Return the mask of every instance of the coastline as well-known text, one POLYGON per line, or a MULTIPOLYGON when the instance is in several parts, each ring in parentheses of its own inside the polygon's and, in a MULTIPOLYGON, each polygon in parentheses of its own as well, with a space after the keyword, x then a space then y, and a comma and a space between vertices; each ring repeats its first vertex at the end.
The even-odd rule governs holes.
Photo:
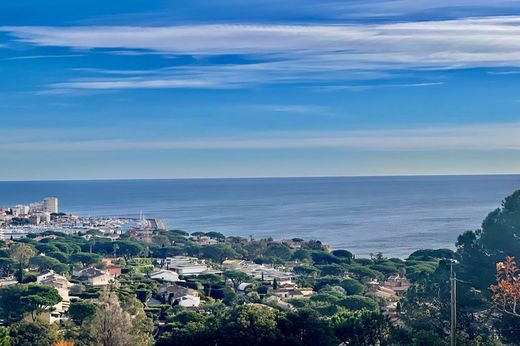
POLYGON ((30 202, 46 195, 58 195, 64 210, 85 218, 90 216, 103 217, 137 218, 142 210, 146 217, 164 220, 170 229, 181 229, 190 233, 214 231, 229 235, 260 238, 289 239, 297 237, 308 239, 318 238, 334 248, 346 248, 363 257, 380 250, 387 256, 404 258, 415 250, 427 248, 453 248, 458 234, 468 229, 477 229, 489 211, 499 207, 503 197, 520 187, 520 175, 493 176, 393 177, 236 179, 214 180, 166 180, 54 182, 36 182, 0 183, 2 190, 0 205, 13 205, 30 202))

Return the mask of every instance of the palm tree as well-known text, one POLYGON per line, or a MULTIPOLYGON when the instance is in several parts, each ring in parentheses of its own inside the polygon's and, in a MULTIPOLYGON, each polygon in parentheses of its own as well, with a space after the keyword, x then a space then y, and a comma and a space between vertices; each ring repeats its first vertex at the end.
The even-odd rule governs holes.
POLYGON ((90 250, 91 255, 93 251, 93 247, 96 243, 96 242, 94 237, 91 237, 88 242, 90 250))
POLYGON ((221 282, 221 278, 218 276, 214 274, 205 274, 200 276, 199 275, 199 279, 205 284, 203 285, 207 285, 208 291, 208 297, 211 297, 211 294, 213 286, 221 282))
POLYGON ((113 254, 115 259, 117 256, 117 250, 119 249, 119 245, 116 243, 114 243, 113 246, 113 254))

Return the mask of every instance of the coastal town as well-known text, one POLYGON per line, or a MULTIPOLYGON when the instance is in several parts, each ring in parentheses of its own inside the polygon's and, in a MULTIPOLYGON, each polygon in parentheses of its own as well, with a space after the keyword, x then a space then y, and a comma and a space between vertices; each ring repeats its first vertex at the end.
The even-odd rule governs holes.
MULTIPOLYGON (((0 242, 0 333, 17 345, 25 345, 27 340, 36 345, 232 345, 250 343, 254 345, 310 345, 445 345, 443 336, 431 332, 429 321, 435 321, 428 309, 446 309, 449 299, 437 299, 449 295, 449 273, 455 253, 450 249, 416 250, 405 259, 385 257, 383 253, 374 253, 366 258, 356 257, 346 249, 334 249, 318 240, 296 238, 279 240, 231 236, 212 231, 188 232, 160 227, 161 223, 140 217, 127 228, 107 227, 105 223, 89 217, 85 228, 62 227, 72 220, 82 220, 59 212, 56 199, 46 198, 41 203, 3 208, 3 227, 16 230, 21 218, 30 224, 39 215, 39 224, 16 237, 2 235, 0 242)), ((516 268, 513 256, 499 268, 516 268)), ((470 313, 479 319, 485 310, 470 313)), ((515 202, 503 208, 516 208, 520 203, 515 202)), ((520 191, 512 198, 520 200, 520 191)), ((469 299, 462 293, 463 301, 469 299)))
POLYGON ((124 233, 134 229, 151 231, 166 230, 166 226, 162 220, 156 219, 146 219, 142 214, 138 217, 82 217, 69 213, 60 212, 59 207, 59 199, 56 197, 45 197, 40 201, 27 204, 19 204, 12 206, 0 206, 0 238, 19 237, 29 234, 36 234, 51 230, 71 234, 84 233, 90 230, 96 230, 108 236, 111 236, 124 233))
MULTIPOLYGON (((354 271, 348 271, 349 265, 356 261, 353 255, 344 249, 335 251, 318 241, 298 239, 280 240, 227 237, 217 232, 195 232, 191 234, 176 230, 166 230, 160 221, 141 218, 132 223, 128 220, 113 218, 83 218, 59 212, 57 197, 47 197, 40 202, 0 209, 4 239, 0 242, 0 289, 6 290, 37 285, 57 290, 56 301, 38 310, 35 320, 62 328, 68 328, 76 323, 74 310, 81 306, 98 304, 104 293, 124 289, 134 294, 152 326, 149 332, 155 335, 156 342, 169 336, 168 320, 182 311, 202 313, 219 301, 230 307, 243 304, 290 312, 294 312, 305 306, 325 309, 338 300, 344 300, 345 308, 359 305, 388 315, 395 326, 402 325, 397 309, 398 302, 410 286, 403 266, 398 271, 398 266, 379 255, 379 260, 359 259, 360 262, 385 263, 393 265, 395 274, 380 272, 357 265, 354 271), (18 238, 12 237, 17 230, 18 238), (324 302, 324 297, 331 301, 324 302)), ((12 322, 8 315, 0 323, 7 325, 12 322)))

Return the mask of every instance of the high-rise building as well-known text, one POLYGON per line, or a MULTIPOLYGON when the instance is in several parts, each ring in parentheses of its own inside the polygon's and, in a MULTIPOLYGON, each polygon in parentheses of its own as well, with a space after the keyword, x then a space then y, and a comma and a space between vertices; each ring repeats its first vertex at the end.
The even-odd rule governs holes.
POLYGON ((43 199, 44 211, 51 213, 57 213, 59 212, 58 203, 58 198, 56 197, 47 197, 43 199))

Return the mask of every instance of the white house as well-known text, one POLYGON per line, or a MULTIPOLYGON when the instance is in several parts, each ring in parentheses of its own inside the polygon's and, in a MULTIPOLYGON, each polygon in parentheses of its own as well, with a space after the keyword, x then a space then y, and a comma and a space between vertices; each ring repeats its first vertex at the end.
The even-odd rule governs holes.
POLYGON ((183 264, 195 263, 204 262, 195 257, 183 256, 174 256, 172 257, 167 257, 163 260, 158 260, 158 262, 162 262, 163 264, 167 266, 183 264))
POLYGON ((105 286, 109 284, 113 280, 113 276, 105 271, 93 267, 89 267, 81 270, 73 270, 73 276, 79 277, 81 281, 85 281, 88 284, 92 286, 105 286))
POLYGON ((186 264, 180 264, 172 265, 171 264, 170 269, 175 271, 176 272, 180 275, 188 276, 191 275, 198 275, 207 272, 209 268, 206 265, 202 264, 194 264, 188 263, 186 264))
POLYGON ((37 277, 37 282, 46 285, 54 287, 58 292, 62 300, 52 308, 54 309, 48 313, 43 315, 48 316, 49 323, 54 323, 54 322, 62 320, 63 314, 69 309, 70 303, 69 290, 72 285, 65 277, 54 272, 50 271, 41 275, 37 277))
POLYGON ((0 278, 0 287, 3 287, 17 284, 19 282, 12 276, 8 276, 10 277, 0 278))
POLYGON ((159 269, 161 270, 157 270, 150 273, 149 276, 152 279, 161 280, 169 282, 176 282, 180 281, 179 279, 179 275, 178 273, 171 270, 159 269))
POLYGON ((248 292, 246 292, 247 288, 252 286, 252 283, 244 282, 242 283, 240 283, 237 288, 237 293, 240 294, 244 295, 248 292))
POLYGON ((179 305, 183 307, 198 307, 200 304, 200 298, 197 294, 197 296, 191 295, 188 294, 177 299, 179 305))
POLYGON ((180 286, 175 284, 171 285, 166 285, 166 284, 158 288, 158 294, 166 304, 177 304, 184 307, 197 307, 200 305, 200 301, 199 292, 196 290, 180 286))
POLYGON ((89 277, 86 280, 89 285, 94 286, 108 286, 113 279, 113 276, 103 272, 100 273, 89 277))

